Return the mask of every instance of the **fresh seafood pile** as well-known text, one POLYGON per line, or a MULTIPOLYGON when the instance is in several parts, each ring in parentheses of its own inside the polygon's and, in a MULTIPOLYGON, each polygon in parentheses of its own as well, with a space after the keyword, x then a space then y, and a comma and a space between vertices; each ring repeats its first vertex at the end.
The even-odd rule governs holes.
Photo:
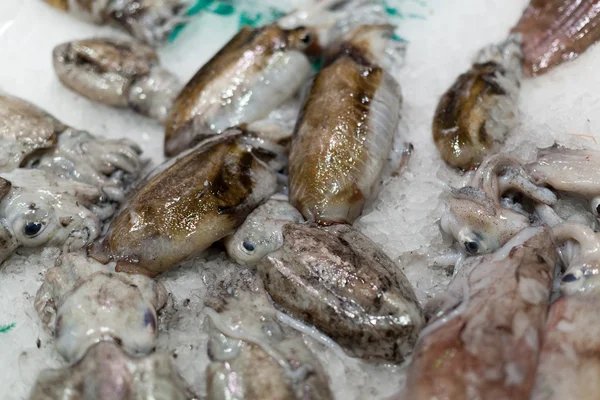
POLYGON ((136 39, 94 38, 63 43, 54 48, 52 64, 61 84, 94 102, 133 110, 165 125, 164 154, 170 158, 141 178, 141 147, 126 139, 108 140, 68 126, 35 105, 0 92, 0 263, 24 248, 60 247, 54 267, 43 272, 33 306, 65 366, 40 373, 29 398, 146 399, 333 400, 335 380, 321 352, 365 369, 384 367, 399 373, 394 399, 546 399, 583 398, 597 392, 594 375, 600 368, 596 320, 600 266, 600 152, 556 146, 537 150, 527 161, 503 150, 503 142, 516 125, 519 86, 524 75, 536 75, 577 56, 595 41, 597 6, 588 1, 533 1, 507 39, 479 51, 470 67, 442 97, 433 118, 433 139, 445 163, 464 174, 462 187, 446 187, 439 223, 441 243, 452 247, 443 257, 450 285, 421 304, 404 262, 396 262, 353 224, 371 206, 383 185, 405 168, 414 147, 400 138, 403 100, 398 72, 404 53, 388 20, 389 6, 376 0, 315 0, 261 27, 245 26, 184 85, 162 66, 154 48, 183 23, 192 5, 188 0, 45 0, 49 4, 99 24, 119 25, 136 39), (198 378, 191 384, 176 369, 178 353, 168 351, 162 338, 186 311, 199 327, 191 339, 202 351, 193 372, 198 378), (203 290, 191 289, 189 299, 176 299, 169 287, 172 277, 201 275, 203 290), (280 107, 287 107, 290 122, 272 116, 280 107), (228 263, 201 263, 216 254, 228 263), (393 160, 392 152, 404 154, 401 160, 393 160))
POLYGON ((471 69, 458 77, 454 84, 441 98, 434 117, 432 129, 433 138, 442 158, 449 166, 463 170, 474 170, 486 155, 498 152, 507 135, 513 130, 516 120, 519 83, 523 75, 533 76, 545 73, 552 68, 575 58, 600 39, 600 9, 596 0, 532 0, 507 39, 500 44, 488 46, 479 52, 471 69))

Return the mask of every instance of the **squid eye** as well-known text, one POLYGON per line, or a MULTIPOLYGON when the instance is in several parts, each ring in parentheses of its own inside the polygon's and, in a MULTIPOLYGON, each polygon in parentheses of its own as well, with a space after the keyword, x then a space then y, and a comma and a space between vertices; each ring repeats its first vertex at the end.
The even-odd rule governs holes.
POLYGON ((590 204, 592 212, 596 217, 600 217, 600 197, 596 197, 591 200, 590 204))
POLYGON ((478 243, 474 241, 465 241, 464 244, 466 251, 470 254, 474 255, 478 253, 479 249, 480 248, 478 243))
POLYGON ((573 282, 579 279, 573 274, 569 273, 570 274, 566 274, 562 279, 562 282, 567 282, 565 283, 571 282, 573 282))
POLYGON ((307 44, 311 43, 312 39, 312 34, 310 32, 306 32, 300 39, 303 43, 307 44))
POLYGON ((150 325, 152 330, 156 330, 156 321, 153 313, 149 310, 147 310, 144 315, 144 326, 148 327, 150 325))
POLYGON ((40 222, 35 221, 33 222, 28 222, 24 227, 24 234, 29 237, 35 237, 42 230, 43 224, 40 222))
POLYGON ((242 245, 246 251, 247 251, 251 253, 255 250, 255 246, 251 243, 247 241, 243 241, 242 245))

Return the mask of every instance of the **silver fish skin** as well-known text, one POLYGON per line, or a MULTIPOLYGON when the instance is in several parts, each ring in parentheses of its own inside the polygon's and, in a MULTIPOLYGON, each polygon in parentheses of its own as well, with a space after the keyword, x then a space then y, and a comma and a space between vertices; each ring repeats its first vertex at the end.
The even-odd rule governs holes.
POLYGON ((316 33, 306 28, 285 30, 274 24, 259 28, 244 27, 210 60, 196 73, 184 87, 176 99, 166 124, 165 137, 165 155, 170 156, 176 155, 206 137, 219 134, 230 127, 263 119, 274 109, 293 96, 310 75, 311 63, 307 55, 317 43, 316 33))
POLYGON ((179 400, 190 400, 199 398, 191 392, 172 364, 169 356, 162 354, 154 354, 141 358, 129 356, 114 343, 106 342, 100 342, 89 349, 84 358, 73 365, 58 369, 50 369, 42 371, 35 382, 29 400, 80 399, 84 400, 103 399, 119 400, 136 399, 179 400))
POLYGON ((557 258, 550 229, 545 227, 533 227, 525 229, 494 253, 469 259, 454 278, 446 292, 431 300, 425 308, 432 318, 423 330, 409 366, 406 389, 402 397, 413 400, 481 398, 485 399, 505 399, 526 400, 530 398, 534 383, 546 315, 548 310, 554 270, 557 258))
POLYGON ((399 86, 395 79, 377 64, 379 51, 393 29, 389 25, 377 26, 364 26, 354 31, 340 44, 333 46, 334 53, 327 65, 316 75, 297 123, 290 153, 289 177, 291 202, 307 220, 323 225, 339 223, 352 223, 361 213, 364 206, 371 200, 380 180, 384 164, 388 156, 398 124, 402 99, 399 86))
POLYGON ((288 224, 283 227, 284 243, 280 249, 263 258, 257 268, 267 290, 275 304, 293 317, 312 325, 327 335, 345 349, 348 354, 355 357, 399 363, 411 352, 424 322, 423 313, 410 284, 397 265, 391 260, 368 238, 347 225, 337 225, 325 228, 295 224, 288 224))
POLYGON ((53 64, 56 75, 64 86, 93 101, 115 107, 128 107, 137 112, 164 123, 174 100, 181 87, 178 79, 168 71, 160 67, 158 56, 153 48, 137 41, 109 38, 93 38, 84 40, 76 40, 58 45, 53 51, 53 64))

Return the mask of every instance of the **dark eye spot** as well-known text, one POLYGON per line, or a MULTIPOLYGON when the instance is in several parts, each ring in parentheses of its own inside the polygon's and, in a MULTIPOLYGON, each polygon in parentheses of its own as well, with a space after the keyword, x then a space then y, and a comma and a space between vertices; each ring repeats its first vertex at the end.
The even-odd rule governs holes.
POLYGON ((563 282, 573 282, 579 279, 573 274, 569 273, 570 274, 566 274, 562 279, 563 282))
POLYGON ((599 217, 600 215, 600 205, 599 203, 596 207, 596 213, 599 217))
POLYGON ((41 230, 43 225, 39 222, 29 222, 25 225, 24 230, 24 232, 26 236, 33 237, 37 235, 41 230))
POLYGON ((312 36, 310 32, 306 32, 300 39, 303 43, 308 44, 312 41, 312 36))
POLYGON ((249 252, 253 252, 255 250, 255 246, 251 243, 247 241, 243 241, 242 246, 249 252))
POLYGON ((152 328, 152 330, 156 330, 156 323, 154 315, 150 310, 147 310, 144 315, 144 326, 146 327, 151 326, 152 328))
POLYGON ((478 243, 473 241, 466 241, 468 242, 464 242, 464 244, 466 251, 470 254, 477 254, 479 247, 478 243))

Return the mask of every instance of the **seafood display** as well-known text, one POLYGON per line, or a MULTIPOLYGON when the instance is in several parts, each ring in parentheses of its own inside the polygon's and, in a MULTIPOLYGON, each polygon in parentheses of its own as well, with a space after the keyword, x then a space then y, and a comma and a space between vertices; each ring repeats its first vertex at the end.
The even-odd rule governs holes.
POLYGON ((346 225, 333 226, 326 229, 292 224, 283 227, 284 244, 280 249, 264 258, 258 265, 258 271, 263 280, 267 291, 275 303, 291 315, 313 325, 346 349, 350 355, 363 358, 400 362, 411 352, 424 320, 423 313, 410 284, 395 264, 368 238, 346 225))
POLYGON ((190 400, 197 397, 189 391, 166 355, 155 354, 141 358, 135 358, 128 355, 121 350, 118 345, 108 342, 100 342, 89 349, 83 359, 71 366, 60 369, 43 371, 37 379, 30 397, 31 400, 50 400, 71 398, 90 399, 143 399, 172 400, 190 400))
MULTIPOLYGON (((600 319, 595 318, 600 301, 600 160, 595 137, 577 132, 595 132, 594 101, 571 93, 571 82, 554 75, 521 85, 523 77, 542 74, 584 52, 597 40, 599 3, 587 0, 532 0, 514 29, 515 5, 502 18, 483 14, 497 6, 473 4, 470 10, 490 23, 484 39, 452 38, 439 55, 442 28, 432 26, 417 36, 409 22, 396 31, 394 20, 440 21, 457 7, 390 0, 308 0, 239 2, 232 0, 43 0, 47 4, 97 24, 118 26, 133 38, 106 37, 101 28, 88 26, 92 39, 75 40, 82 31, 63 29, 45 42, 53 65, 28 57, 27 71, 41 71, 26 89, 5 80, 1 84, 42 103, 75 101, 66 90, 45 91, 57 82, 93 102, 84 114, 55 103, 51 110, 66 110, 82 129, 65 124, 39 106, 0 90, 0 285, 3 293, 0 352, 8 354, 8 390, 34 399, 380 400, 528 399, 543 400, 598 397, 600 319), (442 64, 428 60, 429 55, 452 57, 457 50, 476 55, 435 106, 440 89, 433 79, 442 64), (192 15, 206 9, 224 20, 201 22, 181 35, 182 42, 156 51, 156 46, 173 40, 192 15), (556 87, 575 104, 589 107, 576 116, 559 102, 556 87), (128 139, 109 139, 116 130, 141 142, 152 160, 142 160, 140 145, 128 139), (122 117, 124 112, 102 106, 131 110, 156 121, 122 117), (230 38, 202 67, 214 36, 214 50, 230 38), (544 108, 548 121, 526 121, 544 108), (97 124, 108 137, 92 135, 97 124), (184 86, 177 76, 193 76, 184 86), (536 92, 553 84, 555 92, 536 92), (421 15, 406 7, 422 7, 421 15), (525 99, 522 115, 516 106, 525 99)), ((14 39, 11 16, 0 20, 0 38, 14 39)), ((473 34, 482 24, 461 28, 473 34)))
POLYGON ((401 97, 399 85, 393 77, 378 65, 385 56, 385 43, 390 40, 393 30, 390 26, 362 26, 350 32, 338 46, 340 50, 315 77, 299 118, 291 148, 289 174, 291 202, 307 220, 323 225, 342 223, 352 223, 361 213, 364 206, 371 199, 380 180, 384 162, 389 153, 400 116, 401 97))
POLYGON ((117 27, 125 31, 135 38, 152 46, 156 46, 165 42, 173 31, 185 22, 185 14, 192 4, 189 0, 42 0, 58 9, 71 14, 81 19, 100 25, 109 24, 117 27))
POLYGON ((168 71, 160 67, 158 57, 154 49, 146 45, 132 41, 107 38, 95 38, 64 43, 54 48, 53 55, 53 64, 56 74, 63 85, 83 96, 93 101, 116 107, 128 107, 135 111, 164 123, 172 105, 173 101, 180 89, 180 84, 177 78, 168 71))
POLYGON ((334 399, 329 389, 327 376, 315 356, 298 336, 291 336, 285 332, 275 317, 277 313, 270 304, 260 278, 253 272, 242 269, 226 279, 218 280, 207 298, 207 305, 212 308, 206 310, 212 325, 208 353, 212 362, 207 369, 207 399, 235 398, 240 399, 263 399, 267 398, 292 400, 309 398, 314 399, 334 399), (260 315, 261 323, 257 326, 253 319, 260 315))
POLYGON ((40 108, 22 99, 0 92, 0 151, 4 152, 0 164, 0 172, 8 172, 20 167, 40 169, 54 176, 83 183, 97 187, 110 201, 123 202, 128 185, 138 176, 142 166, 140 158, 141 150, 138 145, 127 139, 112 140, 96 137, 87 132, 68 127, 40 108))
POLYGON ((226 238, 225 243, 225 247, 230 258, 243 265, 246 264, 250 265, 258 263, 263 257, 275 251, 283 245, 283 226, 290 223, 299 223, 305 221, 297 209, 290 204, 286 196, 279 197, 276 195, 262 205, 258 207, 247 217, 242 225, 238 228, 234 234, 226 238))
POLYGON ((555 194, 546 188, 537 186, 533 183, 533 179, 519 160, 504 154, 499 154, 487 158, 472 177, 468 185, 458 189, 454 189, 443 196, 445 210, 441 218, 441 227, 443 231, 451 234, 458 243, 462 246, 467 254, 474 255, 490 253, 501 247, 518 232, 536 222, 536 217, 532 214, 514 204, 510 207, 502 204, 502 195, 509 190, 516 190, 522 195, 540 204, 553 205, 557 200, 555 194))
POLYGON ((190 257, 198 254, 213 243, 233 233, 251 211, 266 200, 276 189, 276 175, 260 158, 260 154, 253 146, 252 138, 240 130, 232 129, 214 140, 210 140, 158 168, 129 200, 123 209, 111 224, 107 237, 91 253, 100 262, 117 261, 116 270, 120 272, 137 273, 154 276, 161 272, 171 269, 190 257))
POLYGON ((176 98, 166 123, 165 138, 165 155, 173 156, 190 147, 207 137, 218 134, 230 127, 263 119, 275 108, 294 95, 308 78, 312 68, 308 55, 318 44, 316 33, 307 28, 283 29, 275 23, 264 27, 255 29, 244 27, 208 62, 198 71, 184 87, 176 98))
POLYGON ((523 60, 524 71, 529 75, 540 75, 565 62, 576 58, 600 39, 600 11, 596 0, 584 0, 580 1, 570 0, 531 0, 529 5, 525 10, 521 18, 512 30, 522 36, 523 60))
POLYGON ((102 215, 107 212, 96 205, 102 200, 102 195, 97 188, 83 183, 67 181, 53 176, 43 171, 24 169, 16 169, 11 172, 1 174, 0 179, 0 263, 4 262, 14 251, 22 247, 35 248, 46 246, 60 247, 70 252, 82 248, 99 236, 101 226, 98 214, 102 215))
POLYGON ((64 254, 55 267, 46 272, 43 283, 36 296, 35 307, 42 321, 55 338, 57 351, 68 361, 78 361, 92 345, 101 341, 114 341, 130 355, 139 355, 148 354, 154 350, 157 333, 157 320, 156 311, 165 305, 167 294, 161 283, 140 275, 131 275, 108 272, 104 266, 80 254, 64 254))
POLYGON ((471 69, 458 77, 456 81, 441 98, 436 109, 432 126, 433 138, 442 158, 448 165, 463 170, 470 170, 476 168, 486 155, 497 152, 505 138, 516 122, 518 92, 522 73, 520 64, 521 54, 518 37, 511 36, 505 42, 482 49, 476 57, 471 69))
POLYGON ((411 399, 511 398, 518 399, 529 399, 534 383, 544 323, 549 301, 556 258, 550 230, 543 227, 525 228, 501 248, 489 255, 473 258, 463 266, 450 285, 447 292, 427 306, 433 318, 422 332, 413 356, 408 374, 405 397, 411 399))

